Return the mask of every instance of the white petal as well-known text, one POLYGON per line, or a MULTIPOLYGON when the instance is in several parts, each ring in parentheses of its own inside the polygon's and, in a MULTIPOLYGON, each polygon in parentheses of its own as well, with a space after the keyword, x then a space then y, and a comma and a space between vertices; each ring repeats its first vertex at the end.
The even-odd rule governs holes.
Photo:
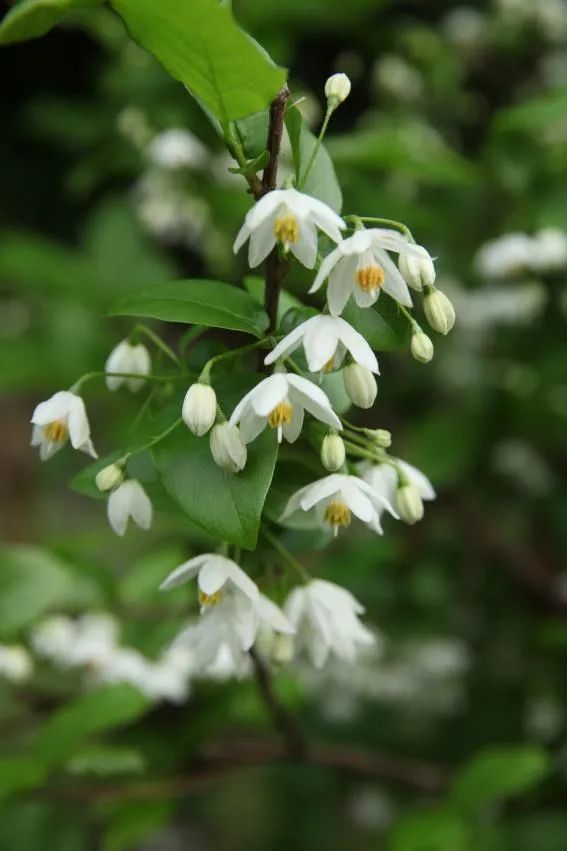
POLYGON ((338 243, 342 240, 342 236, 341 231, 347 227, 342 218, 321 200, 311 197, 310 201, 311 211, 311 217, 315 224, 333 240, 338 243))
POLYGON ((354 278, 359 258, 355 257, 343 258, 337 265, 331 274, 328 287, 327 296, 330 311, 333 316, 339 316, 344 309, 353 290, 357 290, 354 283, 354 278))
POLYGON ((377 491, 373 488, 365 481, 354 476, 357 485, 373 502, 386 509, 394 518, 399 519, 397 512, 394 509, 385 495, 377 491))
POLYGON ((228 568, 228 576, 232 583, 241 591, 253 602, 257 602, 259 594, 257 586, 243 570, 235 563, 230 561, 228 568))
POLYGON ((198 575, 198 585, 202 592, 207 595, 213 595, 223 587, 227 581, 230 575, 230 567, 233 562, 221 556, 213 556, 208 558, 201 568, 198 575))
POLYGON ((64 443, 53 441, 45 440, 40 446, 40 450, 39 452, 41 461, 46 461, 54 455, 61 449, 64 447, 64 443))
POLYGON ((233 245, 233 252, 236 254, 244 244, 251 234, 251 230, 246 221, 241 227, 237 235, 233 245))
POLYGON ((76 449, 80 448, 89 441, 90 433, 90 429, 83 399, 74 395, 69 405, 68 420, 67 420, 71 445, 76 449))
POLYGON ((274 631, 285 634, 294 634, 296 630, 288 618, 280 608, 271 600, 263 594, 260 594, 258 604, 258 611, 260 619, 271 627, 274 631))
POLYGON ((239 428, 240 430, 240 435, 245 444, 252 442, 263 431, 267 424, 267 418, 256 415, 253 410, 249 409, 241 419, 239 428))
POLYGON ((283 425, 283 434, 287 442, 294 443, 300 435, 304 419, 304 411, 300 404, 294 404, 293 409, 291 423, 283 425))
POLYGON ((316 320, 304 335, 303 343, 307 362, 310 372, 317 372, 322 369, 325 365, 333 356, 336 350, 339 336, 338 330, 333 317, 325 316, 314 317, 316 320))
POLYGON ((137 392, 145 384, 144 377, 151 372, 151 358, 148 349, 142 343, 132 347, 131 356, 131 360, 130 371, 141 376, 141 379, 128 379, 128 387, 131 392, 137 392))
POLYGON ((99 457, 93 445, 92 440, 88 439, 82 444, 77 448, 81 451, 87 454, 96 460, 99 457))
POLYGON ((310 485, 307 491, 303 496, 300 503, 302 510, 307 511, 320 501, 329 497, 340 490, 343 481, 345 477, 338 474, 332 474, 321 479, 310 485))
POLYGON ((32 430, 32 434, 31 438, 30 445, 34 447, 37 446, 41 446, 45 442, 44 438, 44 434, 43 427, 38 425, 33 425, 32 430))
POLYGON ((401 251, 407 251, 409 246, 413 244, 408 241, 407 237, 396 230, 385 228, 372 228, 367 231, 370 237, 372 245, 378 248, 399 253, 401 251))
MULTIPOLYGON (((127 340, 123 340, 114 348, 108 357, 105 366, 105 372, 129 372, 131 365, 131 347, 127 340)), ((109 390, 113 391, 117 389, 124 383, 125 379, 118 377, 107 376, 106 380, 106 384, 109 390)))
POLYGON ((275 374, 263 380, 257 387, 250 401, 253 409, 256 414, 263 417, 267 417, 275 407, 286 399, 288 392, 288 385, 287 376, 283 373, 275 373, 275 374))
POLYGON ((31 418, 31 422, 38 425, 46 425, 57 420, 66 418, 72 401, 76 395, 68 391, 59 391, 47 400, 37 405, 31 418))
POLYGON ((152 522, 153 512, 152 504, 146 492, 138 480, 131 479, 124 483, 129 487, 130 493, 130 514, 135 523, 142 529, 146 530, 150 528, 152 522))
POLYGON ((338 316, 335 320, 338 325, 340 338, 341 340, 356 362, 366 367, 373 373, 379 374, 378 362, 372 350, 363 336, 345 321, 338 316))
POLYGON ((379 297, 380 293, 380 289, 373 290, 365 292, 355 285, 353 289, 354 298, 357 306, 365 309, 370 307, 375 304, 379 297))
POLYGON ((299 228, 298 241, 290 245, 290 250, 302 265, 309 269, 314 268, 317 257, 317 233, 314 224, 307 220, 300 223, 299 228))
POLYGON ((384 271, 385 277, 382 289, 395 300, 406 307, 412 307, 412 301, 407 284, 396 266, 384 251, 375 250, 374 254, 384 271))
POLYGON ((126 530, 129 516, 130 504, 130 492, 124 483, 109 495, 107 509, 108 519, 112 529, 118 536, 123 536, 126 530))
POLYGON ((178 567, 163 581, 159 587, 160 590, 166 590, 181 585, 195 576, 206 561, 215 557, 214 554, 203 554, 189 560, 178 567))
POLYGON ((322 285, 332 270, 342 257, 340 249, 343 243, 340 244, 340 245, 324 258, 309 292, 312 293, 318 290, 322 285))
POLYGON ((284 520, 296 511, 301 507, 301 502, 305 494, 309 491, 312 486, 310 483, 309 485, 305 486, 294 493, 289 499, 281 515, 280 520, 284 520))
POLYGON ((286 202, 286 192, 283 190, 273 190, 262 197, 251 209, 246 216, 245 222, 251 232, 269 217, 275 218, 275 214, 278 207, 286 202))
POLYGON ((285 357, 293 351, 300 345, 302 338, 311 328, 314 322, 320 319, 318 315, 307 320, 291 331, 284 339, 280 341, 268 356, 264 360, 264 365, 269 365, 273 363, 281 357, 285 357))
POLYGON ((300 376, 290 375, 288 379, 290 386, 290 395, 292 399, 292 404, 294 398, 298 398, 302 406, 313 416, 334 428, 341 428, 341 422, 333 410, 330 401, 324 391, 312 382, 307 379, 300 376))
POLYGON ((268 218, 257 227, 252 230, 250 237, 248 256, 249 267, 254 268, 260 264, 270 253, 274 247, 277 241, 274 231, 274 224, 271 218, 268 218))
POLYGON ((404 461, 398 459, 398 464, 411 482, 416 486, 422 498, 426 501, 436 499, 436 493, 429 479, 418 469, 404 461))
POLYGON ((341 488, 341 493, 344 500, 352 512, 362 521, 366 523, 370 523, 376 519, 376 513, 371 501, 355 486, 349 483, 345 483, 341 488))

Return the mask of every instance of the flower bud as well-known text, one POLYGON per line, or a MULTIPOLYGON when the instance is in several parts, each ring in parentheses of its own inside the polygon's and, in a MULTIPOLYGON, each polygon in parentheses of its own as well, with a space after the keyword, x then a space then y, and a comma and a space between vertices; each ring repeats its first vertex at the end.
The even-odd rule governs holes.
POLYGON ((274 634, 274 638, 270 655, 273 663, 280 666, 288 664, 293 660, 294 654, 294 639, 292 635, 282 633, 274 634))
POLYGON ((185 396, 182 408, 182 416, 185 423, 194 435, 199 436, 203 436, 213 425, 216 417, 217 407, 217 401, 214 389, 209 385, 201 383, 196 383, 190 386, 185 396))
POLYGON ((424 363, 430 362, 433 358, 434 350, 433 344, 430 338, 425 333, 419 330, 412 334, 411 343, 411 352, 413 357, 418 361, 424 363))
POLYGON ((323 441, 321 449, 321 461, 324 467, 330 472, 335 472, 341 469, 345 461, 346 452, 344 443, 341 437, 337 434, 327 434, 323 441))
POLYGON ((238 473, 244 468, 247 458, 247 449, 241 437, 238 427, 227 422, 214 425, 210 435, 210 447, 213 458, 216 464, 220 467, 232 473, 238 473))
POLYGON ((392 441, 391 432, 384 429, 364 429, 365 436, 374 441, 380 448, 387 448, 391 446, 392 441))
POLYGON ((399 486, 396 492, 396 508, 402 520, 409 524, 413 524, 422 519, 424 512, 423 502, 417 487, 413 484, 408 482, 399 486))
POLYGON ((351 82, 347 75, 343 73, 336 73, 329 77, 325 84, 325 94, 330 106, 334 109, 347 98, 351 89, 351 82))
POLYGON ((401 251, 399 255, 398 266, 400 272, 410 287, 417 291, 421 291, 424 286, 433 286, 436 278, 436 273, 433 261, 431 257, 425 248, 421 246, 413 245, 411 253, 406 251, 401 251), (413 252, 417 252, 420 256, 416 256, 413 252))
POLYGON ((426 294, 424 301, 424 311, 428 322, 431 327, 438 332, 444 335, 448 334, 455 322, 455 311, 448 297, 438 289, 433 289, 426 294))
POLYGON ((119 485, 121 484, 124 478, 124 473, 122 468, 116 464, 112 464, 105 467, 97 473, 95 480, 96 486, 101 492, 105 492, 113 490, 119 485))
POLYGON ((369 369, 357 363, 353 363, 344 368, 343 375, 346 391, 353 404, 361 408, 368 409, 372 406, 376 398, 378 388, 374 376, 369 369))

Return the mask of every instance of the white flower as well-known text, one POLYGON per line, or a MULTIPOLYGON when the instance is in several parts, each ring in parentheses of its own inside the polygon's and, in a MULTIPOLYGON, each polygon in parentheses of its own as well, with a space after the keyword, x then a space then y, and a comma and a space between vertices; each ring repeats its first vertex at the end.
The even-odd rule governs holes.
POLYGON ((562 230, 555 228, 545 228, 535 234, 533 240, 533 250, 532 265, 535 270, 543 272, 547 272, 563 268, 567 265, 567 234, 562 230))
POLYGON ((313 580, 304 586, 295 588, 290 594, 284 606, 284 611, 297 630, 297 648, 306 650, 314 666, 321 669, 331 654, 343 660, 353 661, 362 647, 372 645, 375 637, 359 620, 358 616, 364 612, 364 608, 349 591, 333 583, 321 580, 313 580))
POLYGON ((213 427, 210 433, 210 445, 211 453, 216 464, 223 469, 232 473, 238 473, 245 467, 247 459, 247 449, 239 430, 238 427, 228 422, 224 422, 218 424, 213 427))
POLYGON ((59 391, 49 399, 41 403, 35 408, 31 421, 33 425, 31 445, 40 447, 39 451, 41 460, 47 460, 60 449, 70 440, 72 447, 97 458, 90 436, 90 428, 84 403, 81 397, 69 391, 59 391))
POLYGON ((238 252, 249 237, 249 265, 253 268, 259 265, 268 255, 278 241, 286 251, 291 251, 300 262, 309 269, 314 267, 317 255, 317 227, 336 243, 341 241, 341 231, 345 226, 343 220, 328 206, 322 201, 291 188, 272 191, 263 196, 248 213, 234 243, 234 253, 238 252))
POLYGON ((332 474, 302 488, 290 498, 280 520, 285 519, 297 510, 308 511, 317 506, 320 519, 332 527, 336 535, 340 526, 349 526, 353 514, 375 531, 381 534, 380 515, 384 508, 397 517, 388 497, 376 490, 365 481, 356 476, 341 474, 332 474))
POLYGON ((218 604, 227 588, 245 595, 255 606, 258 602, 259 594, 257 586, 241 568, 233 561, 221 555, 208 553, 193 558, 176 568, 160 585, 160 590, 168 590, 182 584, 196 576, 199 589, 200 602, 202 607, 218 604))
POLYGON ((334 428, 341 429, 341 422, 332 409, 330 401, 324 391, 306 378, 284 372, 277 372, 263 380, 244 397, 235 408, 229 421, 231 425, 239 424, 241 436, 245 443, 251 443, 268 424, 273 429, 277 429, 279 442, 283 436, 292 444, 298 437, 302 428, 305 409, 317 419, 334 428))
POLYGON ((303 345, 309 370, 313 372, 330 369, 334 366, 338 366, 344 356, 345 350, 349 351, 354 361, 364 366, 372 372, 379 373, 378 362, 372 350, 363 336, 342 318, 325 315, 317 315, 302 323, 277 344, 273 350, 265 359, 264 363, 269 366, 278 359, 287 357, 301 345, 303 345))
POLYGON ((127 384, 129 391, 136 392, 143 386, 145 377, 151 372, 151 359, 148 349, 142 344, 133 345, 127 340, 123 340, 114 348, 108 357, 105 366, 105 373, 127 373, 139 376, 139 378, 129 378, 107 375, 106 384, 110 391, 114 391, 124 384, 127 384))
POLYGON ((530 269, 533 257, 534 243, 532 238, 523 233, 509 233, 497 239, 487 243, 480 249, 476 257, 476 265, 481 274, 488 277, 505 277, 512 276, 530 269))
POLYGON ((130 516, 141 529, 147 530, 151 527, 153 511, 151 502, 140 482, 134 479, 128 479, 109 495, 107 509, 109 522, 116 535, 124 536, 130 516))
MULTIPOLYGON (((400 506, 398 499, 398 494, 400 477, 396 467, 400 470, 401 476, 415 491, 421 500, 429 501, 435 499, 436 495, 430 480, 419 470, 401 459, 392 459, 396 466, 386 463, 381 464, 361 463, 358 468, 362 477, 376 492, 381 494, 387 501, 396 505, 401 515, 404 510, 405 502, 400 506)), ((416 495, 411 494, 414 504, 416 495)))
POLYGON ((149 157, 154 164, 164 169, 174 169, 182 167, 191 167, 198 168, 203 166, 207 159, 207 150, 191 132, 181 128, 171 128, 160 133, 153 138, 147 149, 149 157))
POLYGON ((215 421, 217 410, 217 401, 214 389, 209 385, 198 382, 190 386, 185 396, 182 408, 182 416, 185 423, 192 433, 197 436, 203 436, 213 425, 215 421))
POLYGON ((330 107, 335 108, 347 98, 351 90, 351 82, 348 76, 343 73, 335 73, 326 80, 324 91, 330 107))
POLYGON ((76 625, 72 619, 66 616, 54 615, 40 622, 33 630, 30 637, 30 642, 33 649, 38 655, 60 665, 68 664, 69 655, 75 643, 76 625))
POLYGON ((0 675, 8 680, 17 683, 23 682, 30 677, 33 671, 33 661, 28 651, 22 645, 4 645, 0 644, 0 675))
POLYGON ((340 316, 352 294, 359 307, 368 307, 374 304, 383 290, 394 299, 403 305, 411 307, 412 301, 408 288, 403 276, 385 251, 407 252, 410 257, 420 247, 411 245, 400 233, 386 229, 369 229, 357 231, 350 237, 341 242, 323 261, 312 286, 310 292, 316 292, 328 277, 329 281, 327 296, 330 312, 335 316, 340 316))

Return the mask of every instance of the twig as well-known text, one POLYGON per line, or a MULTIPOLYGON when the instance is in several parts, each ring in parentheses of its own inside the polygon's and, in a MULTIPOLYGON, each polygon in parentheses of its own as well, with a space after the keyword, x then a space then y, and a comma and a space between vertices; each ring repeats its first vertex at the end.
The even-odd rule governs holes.
POLYGON ((281 735, 285 743, 287 755, 291 758, 303 758, 307 752, 307 743, 293 715, 279 701, 274 691, 270 671, 253 646, 249 651, 253 664, 255 677, 261 697, 276 729, 281 735))

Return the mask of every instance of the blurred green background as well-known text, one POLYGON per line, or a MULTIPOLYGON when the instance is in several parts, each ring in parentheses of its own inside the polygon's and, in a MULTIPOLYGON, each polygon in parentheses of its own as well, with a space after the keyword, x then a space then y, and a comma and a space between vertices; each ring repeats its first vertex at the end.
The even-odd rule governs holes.
MULTIPOLYGON (((116 538, 108 527, 103 504, 64 487, 84 462, 71 451, 42 466, 29 446, 29 419, 35 403, 89 371, 102 368, 110 349, 129 332, 128 322, 103 316, 118 292, 183 275, 240 281, 245 265, 232 257, 231 242, 249 202, 205 116, 177 83, 127 38, 120 20, 104 8, 74 15, 44 39, 1 49, 0 74, 4 82, 0 149, 0 381, 2 388, 0 610, 0 849, 23 851, 180 851, 184 849, 342 849, 404 851, 563 851, 567 848, 566 666, 567 662, 567 493, 563 485, 567 415, 567 4, 561 0, 497 0, 465 6, 440 0, 287 0, 234 0, 237 18, 290 73, 293 96, 305 95, 304 112, 318 129, 324 80, 336 70, 352 77, 352 94, 334 116, 327 143, 345 194, 344 212, 401 219, 437 259, 439 285, 455 302, 458 323, 448 339, 435 338, 436 358, 424 367, 405 350, 384 353, 372 425, 393 431, 393 452, 426 472, 439 493, 422 522, 412 528, 387 520, 383 539, 358 530, 304 556, 316 574, 345 585, 367 606, 367 619, 378 629, 378 651, 355 667, 334 665, 317 675, 298 664, 280 672, 275 686, 311 740, 362 749, 376 761, 367 773, 291 764, 200 772, 199 756, 233 736, 269 738, 273 733, 253 681, 199 680, 188 693, 167 684, 145 694, 113 682, 90 689, 99 653, 121 646, 157 661, 194 606, 192 590, 163 599, 155 589, 170 569, 208 542, 179 517, 159 510, 152 530, 116 538), (189 131, 200 141, 184 166, 160 162, 151 141, 172 127, 189 131), (71 626, 77 616, 85 649, 75 662, 62 663, 57 643, 71 626)), ((89 389, 87 402, 99 454, 115 449, 135 417, 141 398, 107 394, 89 389)), ((161 329, 175 343, 180 329, 161 329)))

